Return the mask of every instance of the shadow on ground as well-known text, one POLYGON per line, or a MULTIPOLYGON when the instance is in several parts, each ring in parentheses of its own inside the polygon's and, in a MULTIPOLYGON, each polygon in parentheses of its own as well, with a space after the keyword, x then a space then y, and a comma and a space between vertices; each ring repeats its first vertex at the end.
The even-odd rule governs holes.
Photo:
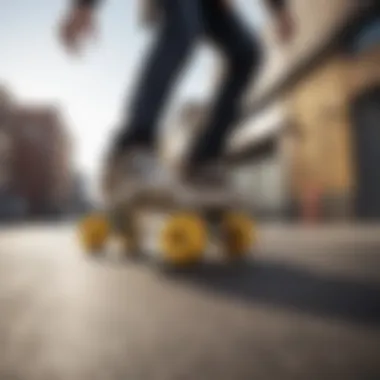
POLYGON ((261 261, 253 263, 241 263, 237 265, 229 266, 217 263, 209 263, 191 270, 170 272, 171 280, 179 281, 204 290, 239 299, 243 301, 269 305, 326 318, 340 319, 346 322, 376 327, 380 327, 380 283, 361 282, 346 278, 314 273, 305 269, 294 267, 288 264, 261 261))

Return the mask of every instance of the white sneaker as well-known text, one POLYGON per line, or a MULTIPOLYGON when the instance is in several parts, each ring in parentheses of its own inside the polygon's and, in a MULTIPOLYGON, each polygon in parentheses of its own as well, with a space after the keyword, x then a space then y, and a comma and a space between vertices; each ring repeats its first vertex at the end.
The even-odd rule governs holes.
POLYGON ((214 162, 216 163, 204 164, 198 168, 192 167, 191 170, 187 171, 181 176, 180 187, 181 196, 183 201, 200 206, 208 207, 213 206, 222 206, 235 204, 237 199, 234 193, 232 184, 228 174, 227 167, 220 162, 214 162))
POLYGON ((112 164, 114 165, 109 172, 112 179, 112 187, 108 194, 108 201, 114 204, 121 202, 132 202, 136 201, 150 203, 158 203, 163 202, 174 196, 175 190, 175 178, 172 171, 164 165, 161 162, 155 153, 151 150, 140 148, 132 148, 112 164))

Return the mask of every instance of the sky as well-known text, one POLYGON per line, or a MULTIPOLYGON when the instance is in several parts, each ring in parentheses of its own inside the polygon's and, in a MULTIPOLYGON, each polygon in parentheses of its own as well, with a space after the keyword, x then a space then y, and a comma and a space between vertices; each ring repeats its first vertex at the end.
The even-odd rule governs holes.
MULTIPOLYGON (((57 25, 72 0, 0 0, 0 44, 1 48, 0 71, 0 84, 8 87, 21 102, 57 105, 74 140, 75 147, 73 160, 78 169, 93 177, 98 171, 103 151, 111 134, 126 111, 136 77, 144 55, 149 46, 151 39, 150 34, 138 27, 138 0, 106 0, 98 15, 99 23, 99 34, 98 39, 90 42, 80 57, 70 57, 58 43, 57 25)), ((214 55, 205 47, 197 52, 185 76, 176 89, 169 112, 173 112, 185 99, 207 98, 210 90, 210 75, 213 71, 214 55)), ((258 0, 237 0, 238 8, 246 22, 259 30, 266 16, 258 0)))

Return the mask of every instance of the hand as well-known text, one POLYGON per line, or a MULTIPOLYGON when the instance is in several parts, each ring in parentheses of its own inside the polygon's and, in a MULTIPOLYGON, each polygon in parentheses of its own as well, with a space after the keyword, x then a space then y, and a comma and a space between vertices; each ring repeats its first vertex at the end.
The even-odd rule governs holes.
POLYGON ((295 31, 295 27, 294 20, 290 13, 286 11, 283 11, 276 16, 275 26, 276 28, 276 34, 279 40, 279 42, 285 44, 290 42, 294 36, 295 31))
POLYGON ((60 38, 63 45, 67 48, 69 52, 76 53, 80 50, 80 44, 84 38, 88 37, 95 32, 94 17, 94 12, 92 8, 88 7, 79 7, 71 10, 71 11, 64 19, 60 29, 60 38))

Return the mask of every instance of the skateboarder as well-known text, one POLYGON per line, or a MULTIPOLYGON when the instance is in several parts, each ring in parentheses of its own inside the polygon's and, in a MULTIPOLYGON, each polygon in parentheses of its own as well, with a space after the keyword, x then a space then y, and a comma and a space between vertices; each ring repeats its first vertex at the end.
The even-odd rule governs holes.
MULTIPOLYGON (((189 156, 185 177, 193 182, 195 173, 202 184, 202 172, 207 173, 205 183, 210 182, 209 170, 218 160, 223 150, 226 137, 230 130, 238 113, 243 95, 253 74, 255 74, 261 62, 262 53, 257 36, 251 34, 234 10, 232 0, 141 0, 141 4, 146 20, 158 26, 157 39, 148 57, 144 59, 145 65, 139 77, 127 118, 123 120, 109 151, 106 173, 108 173, 106 184, 112 189, 118 164, 122 161, 125 174, 135 178, 139 176, 138 169, 132 169, 140 157, 145 157, 155 151, 155 145, 159 120, 175 83, 197 43, 204 37, 210 40, 222 53, 228 63, 228 72, 221 86, 206 125, 202 126, 200 135, 189 156)), ((75 50, 83 38, 91 32, 94 25, 95 11, 101 0, 74 0, 69 12, 64 19, 61 30, 61 36, 66 47, 75 50)), ((292 36, 293 24, 284 0, 265 0, 273 15, 274 22, 279 36, 284 42, 292 36)), ((217 172, 212 168, 212 174, 217 172)))

